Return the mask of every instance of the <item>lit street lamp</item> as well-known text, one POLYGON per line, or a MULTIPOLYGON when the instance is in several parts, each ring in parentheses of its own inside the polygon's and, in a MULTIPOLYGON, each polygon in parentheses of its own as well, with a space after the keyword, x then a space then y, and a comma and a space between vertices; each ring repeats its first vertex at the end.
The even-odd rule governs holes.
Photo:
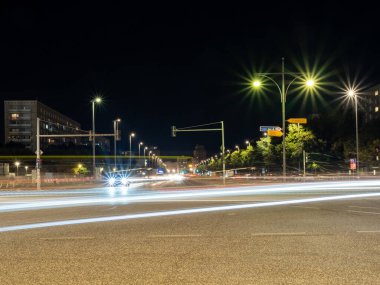
POLYGON ((18 169, 20 165, 20 163, 21 162, 17 161, 14 163, 16 167, 16 176, 18 176, 18 169))
POLYGON ((28 173, 27 170, 28 172, 28 166, 23 167, 25 168, 25 175, 29 174, 28 173))
POLYGON ((355 116, 356 134, 356 167, 357 175, 359 175, 359 142, 358 123, 358 99, 355 90, 351 89, 347 91, 347 96, 354 99, 355 105, 355 116))
MULTIPOLYGON (((278 89, 280 93, 281 100, 282 106, 282 129, 283 135, 282 133, 283 156, 283 177, 286 178, 286 149, 285 145, 286 127, 285 125, 286 121, 286 110, 285 108, 286 98, 289 88, 297 79, 304 80, 304 83, 307 88, 312 88, 316 85, 314 79, 308 78, 305 81, 305 75, 301 73, 285 72, 284 62, 284 58, 282 58, 282 68, 281 73, 257 73, 253 75, 257 77, 262 77, 269 80, 273 82, 278 89), (281 76, 281 85, 274 80, 271 76, 281 76), (291 77, 293 79, 285 87, 285 76, 291 77)), ((255 80, 251 83, 253 88, 258 88, 262 85, 259 80, 255 80)))
POLYGON ((96 139, 95 134, 95 103, 101 103, 102 101, 101 97, 96 97, 91 101, 92 105, 92 140, 93 158, 93 175, 95 178, 95 169, 96 165, 95 156, 95 148, 96 144, 95 139, 96 139))
POLYGON ((244 142, 248 145, 246 146, 250 146, 250 142, 251 141, 247 140, 244 142))
POLYGON ((120 124, 121 120, 120 118, 113 120, 114 132, 114 136, 115 134, 114 139, 114 168, 116 168, 116 164, 117 148, 117 140, 119 140, 119 136, 118 125, 119 122, 120 124))
POLYGON ((141 142, 138 144, 139 156, 139 161, 141 156, 140 153, 140 149, 143 144, 143 142, 141 142))
POLYGON ((132 137, 135 137, 135 133, 132 132, 129 136, 130 151, 129 164, 129 169, 131 169, 131 163, 132 147, 132 137))
POLYGON ((235 145, 235 147, 238 151, 239 153, 240 151, 240 147, 237 145, 235 145))
POLYGON ((144 147, 143 151, 144 157, 144 166, 147 166, 147 161, 145 156, 147 155, 145 153, 148 149, 148 147, 144 147))

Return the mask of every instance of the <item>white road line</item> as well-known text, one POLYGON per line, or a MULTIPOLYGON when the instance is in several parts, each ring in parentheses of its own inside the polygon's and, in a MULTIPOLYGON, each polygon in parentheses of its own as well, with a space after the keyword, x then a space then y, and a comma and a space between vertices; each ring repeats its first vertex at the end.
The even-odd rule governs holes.
POLYGON ((380 208, 376 207, 370 207, 356 206, 349 206, 347 207, 356 208, 371 209, 380 209, 380 208))
POLYGON ((254 200, 234 199, 188 199, 184 198, 184 199, 177 200, 179 199, 163 199, 151 200, 143 201, 143 203, 148 202, 156 203, 157 202, 260 202, 262 201, 258 199, 254 200))
POLYGON ((368 214, 375 214, 380 215, 380 213, 378 212, 373 212, 359 211, 351 210, 347 210, 347 212, 361 213, 368 214))
POLYGON ((357 231, 357 233, 380 233, 380 230, 376 230, 374 231, 357 231))
POLYGON ((202 235, 198 234, 187 234, 189 235, 184 234, 180 235, 182 234, 179 234, 175 235, 150 235, 147 237, 152 238, 174 238, 191 237, 199 237, 202 235))
POLYGON ((85 236, 81 236, 83 237, 56 237, 44 238, 40 238, 40 240, 82 240, 95 239, 95 237, 85 236))
POLYGON ((305 206, 290 206, 293 207, 299 208, 310 209, 318 209, 318 210, 321 208, 315 207, 309 206, 311 207, 305 206))
POLYGON ((250 235, 255 236, 291 236, 300 235, 304 235, 307 233, 305 232, 284 232, 282 233, 278 232, 276 233, 253 233, 250 235))

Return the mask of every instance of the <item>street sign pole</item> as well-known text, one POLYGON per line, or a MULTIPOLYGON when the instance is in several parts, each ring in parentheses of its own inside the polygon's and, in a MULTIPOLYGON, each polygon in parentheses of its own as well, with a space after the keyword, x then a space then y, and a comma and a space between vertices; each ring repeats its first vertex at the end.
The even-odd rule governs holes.
POLYGON ((306 175, 306 153, 304 149, 303 151, 303 177, 307 176, 306 175))
POLYGON ((284 181, 286 178, 286 153, 285 140, 286 132, 285 127, 286 129, 285 122, 285 105, 286 101, 285 80, 284 59, 285 58, 282 58, 282 86, 281 90, 282 108, 282 121, 283 141, 283 175, 284 181))

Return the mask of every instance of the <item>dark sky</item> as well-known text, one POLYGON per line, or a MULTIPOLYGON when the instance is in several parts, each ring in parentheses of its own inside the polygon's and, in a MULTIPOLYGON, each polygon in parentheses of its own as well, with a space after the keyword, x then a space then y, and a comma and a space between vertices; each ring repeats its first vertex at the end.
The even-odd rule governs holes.
MULTIPOLYGON (((297 70, 297 66, 316 66, 331 76, 326 78, 333 90, 346 73, 364 78, 367 86, 380 82, 380 52, 379 21, 374 8, 359 2, 350 10, 339 5, 333 6, 315 2, 288 3, 284 6, 257 4, 250 5, 231 1, 227 6, 196 5, 191 2, 175 6, 167 5, 154 6, 146 2, 139 6, 128 4, 111 4, 107 1, 78 4, 57 3, 26 4, 3 1, 0 5, 0 94, 3 99, 37 99, 80 122, 84 129, 89 129, 91 122, 91 107, 89 102, 96 92, 103 95, 105 101, 96 113, 98 131, 111 132, 113 118, 122 117, 123 143, 127 147, 127 134, 132 130, 137 133, 138 139, 150 145, 157 145, 166 153, 189 153, 196 143, 205 144, 207 149, 214 150, 220 145, 218 133, 180 134, 175 138, 170 138, 170 125, 181 127, 224 120, 226 127, 226 142, 229 147, 260 135, 258 129, 260 125, 280 125, 281 108, 278 94, 268 91, 265 95, 268 100, 259 100, 243 92, 247 71, 279 71, 281 58, 285 56, 288 70, 297 70)), ((305 116, 312 112, 327 112, 321 104, 308 103, 302 108, 289 97, 288 114, 305 116)), ((323 91, 321 95, 329 103, 335 91, 323 91)))

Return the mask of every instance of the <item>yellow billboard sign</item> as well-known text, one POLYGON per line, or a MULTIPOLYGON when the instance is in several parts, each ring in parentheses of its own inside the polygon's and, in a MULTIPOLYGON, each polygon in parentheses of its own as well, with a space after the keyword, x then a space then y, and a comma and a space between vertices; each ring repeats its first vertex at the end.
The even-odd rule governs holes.
POLYGON ((283 132, 278 130, 268 130, 267 132, 268 136, 281 137, 283 134, 283 132))
POLYGON ((295 124, 307 124, 307 119, 305 118, 289 118, 287 121, 287 122, 295 124))

